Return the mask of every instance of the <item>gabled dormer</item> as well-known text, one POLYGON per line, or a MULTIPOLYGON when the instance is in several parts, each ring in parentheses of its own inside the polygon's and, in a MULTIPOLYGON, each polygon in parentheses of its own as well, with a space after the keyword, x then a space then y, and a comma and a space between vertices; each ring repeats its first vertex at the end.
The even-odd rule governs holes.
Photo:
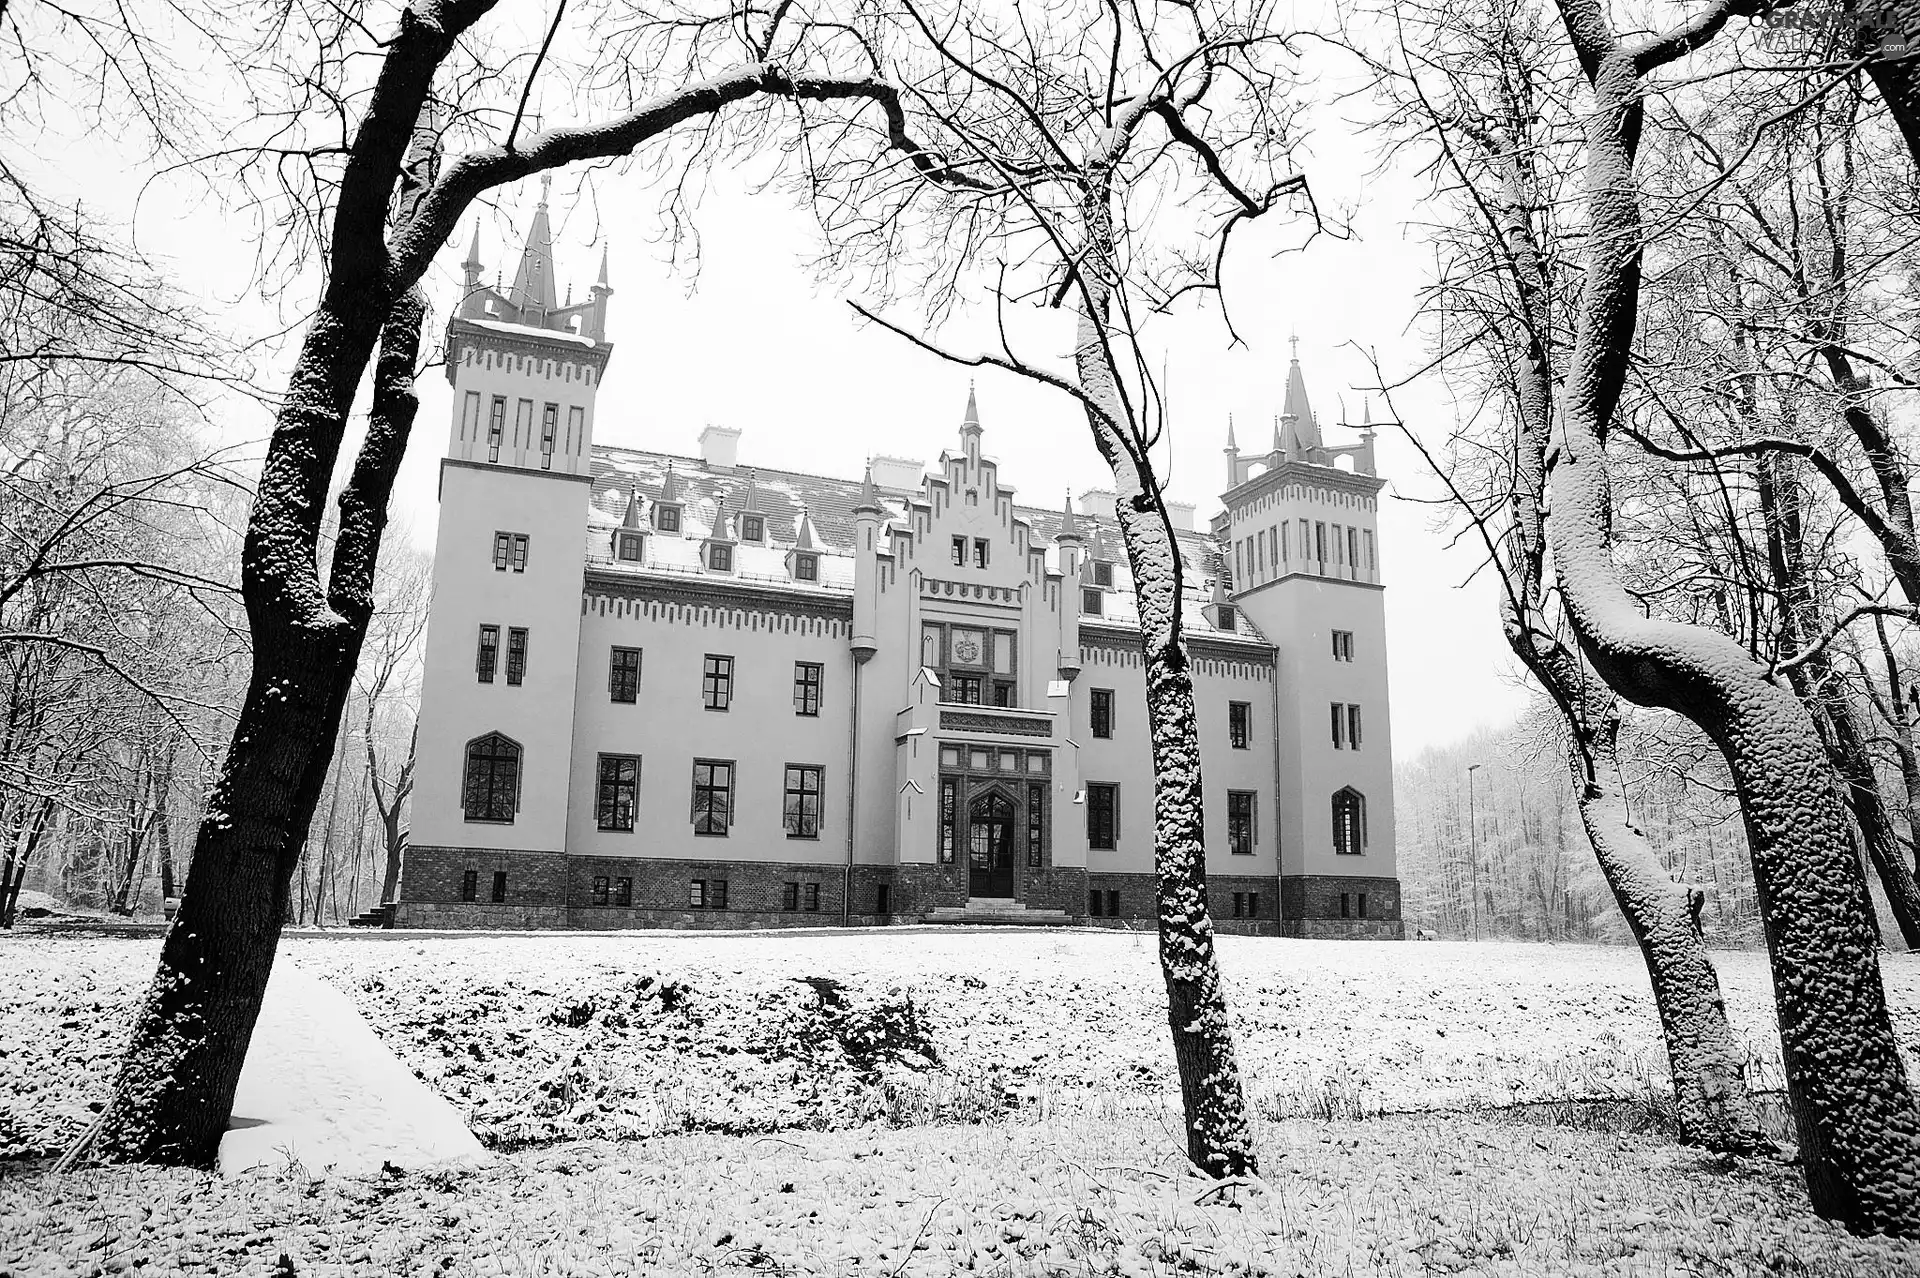
POLYGON ((786 567, 791 579, 797 582, 815 584, 821 580, 821 558, 809 511, 803 506, 798 524, 794 544, 785 557, 786 567))
POLYGON ((767 515, 762 511, 757 490, 757 481, 751 468, 742 468, 747 470, 748 484, 745 498, 737 518, 737 536, 741 543, 765 547, 769 542, 767 515))
POLYGON ((669 463, 660 495, 654 502, 652 525, 657 532, 677 536, 683 536, 685 507, 681 481, 669 463))
POLYGON ((731 519, 726 507, 726 499, 724 493, 717 496, 713 524, 708 536, 703 540, 701 551, 702 564, 710 572, 731 574, 736 571, 738 543, 731 526, 731 519))
POLYGON ((646 528, 641 519, 641 500, 637 489, 632 489, 620 526, 613 531, 611 548, 615 562, 639 564, 645 561, 646 528))

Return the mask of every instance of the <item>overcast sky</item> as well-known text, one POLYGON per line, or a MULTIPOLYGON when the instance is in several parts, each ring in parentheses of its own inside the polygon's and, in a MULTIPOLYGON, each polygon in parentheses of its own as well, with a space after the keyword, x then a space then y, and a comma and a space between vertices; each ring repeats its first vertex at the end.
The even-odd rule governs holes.
MULTIPOLYGON (((955 444, 970 375, 977 380, 986 447, 1025 503, 1057 505, 1066 493, 1112 486, 1073 402, 1000 371, 958 369, 853 315, 840 284, 817 284, 806 266, 818 249, 806 214, 720 179, 699 210, 704 266, 696 281, 667 269, 656 235, 655 196, 634 179, 597 173, 591 202, 575 197, 577 174, 555 181, 552 212, 559 274, 582 297, 597 268, 602 235, 611 253, 610 338, 616 347, 599 402, 598 442, 694 454, 705 424, 740 428, 742 463, 854 477, 875 452, 931 460, 955 444)), ((1248 450, 1265 448, 1282 395, 1291 335, 1295 333, 1311 396, 1330 443, 1354 438, 1331 423, 1354 416, 1374 375, 1361 351, 1376 351, 1390 382, 1424 362, 1424 345, 1410 327, 1418 288, 1431 277, 1431 254, 1413 223, 1430 216, 1412 183, 1371 179, 1372 145, 1322 117, 1302 159, 1321 205, 1351 217, 1351 238, 1320 237, 1300 248, 1300 226, 1257 223, 1238 233, 1227 263, 1228 301, 1246 346, 1232 350, 1218 317, 1197 305, 1160 328, 1173 408, 1171 496, 1198 504, 1203 524, 1219 507, 1228 414, 1248 450)), ((1389 480, 1380 513, 1395 747, 1402 756, 1512 718, 1526 699, 1497 626, 1489 582, 1466 583, 1482 554, 1439 523, 1438 488, 1414 449, 1390 427, 1378 439, 1380 473, 1389 480)), ((249 219, 185 183, 145 183, 140 158, 116 153, 109 139, 93 139, 40 173, 47 187, 135 225, 141 249, 173 271, 183 290, 235 326, 262 333, 311 300, 311 284, 277 313, 249 297, 249 219)), ((437 466, 447 440, 448 388, 438 370, 422 381, 423 410, 396 494, 396 520, 421 546, 432 547, 437 466)), ((539 186, 530 181, 482 217, 482 259, 509 280, 539 186)), ((1437 384, 1399 390, 1395 403, 1412 427, 1438 444, 1453 414, 1437 384)), ((1069 319, 1057 313, 1028 321, 1027 358, 1065 369, 1069 319)), ((474 219, 468 218, 434 270, 435 331, 443 324, 474 219)), ((222 426, 228 439, 261 439, 267 425, 260 414, 236 410, 222 426)), ((961 317, 943 335, 950 346, 979 348, 984 316, 961 317)), ((288 342, 267 362, 266 384, 283 385, 288 342)))

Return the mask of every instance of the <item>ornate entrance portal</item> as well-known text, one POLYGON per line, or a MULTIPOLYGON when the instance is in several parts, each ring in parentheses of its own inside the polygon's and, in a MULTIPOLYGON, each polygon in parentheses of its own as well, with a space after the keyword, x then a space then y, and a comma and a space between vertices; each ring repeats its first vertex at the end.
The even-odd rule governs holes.
POLYGON ((973 799, 968 807, 969 872, 968 891, 969 897, 1012 898, 1014 894, 1014 837, 1016 818, 1016 805, 1003 794, 991 791, 973 799))

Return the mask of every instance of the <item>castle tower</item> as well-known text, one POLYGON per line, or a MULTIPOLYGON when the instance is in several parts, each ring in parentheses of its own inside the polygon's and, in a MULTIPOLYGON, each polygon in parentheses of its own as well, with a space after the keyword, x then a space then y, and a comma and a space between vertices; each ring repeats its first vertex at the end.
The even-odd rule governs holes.
POLYGON ((1246 460, 1229 450, 1230 484, 1213 527, 1228 568, 1225 600, 1253 622, 1277 649, 1282 925, 1287 934, 1313 936, 1399 936, 1401 931, 1397 873, 1383 596, 1377 517, 1382 480, 1375 474, 1372 423, 1361 424, 1359 444, 1328 445, 1311 405, 1296 348, 1287 375, 1273 453, 1246 460))
POLYGON ((438 489, 441 504, 418 731, 418 757, 437 763, 420 771, 413 796, 412 841, 405 868, 410 898, 517 906, 523 926, 565 919, 565 883, 554 881, 552 854, 565 850, 583 563, 591 490, 594 404, 612 348, 603 339, 608 288, 604 258, 590 300, 577 306, 556 305, 554 257, 543 188, 509 293, 482 285, 478 227, 462 267, 466 294, 446 330, 445 363, 453 390, 450 431, 438 489))

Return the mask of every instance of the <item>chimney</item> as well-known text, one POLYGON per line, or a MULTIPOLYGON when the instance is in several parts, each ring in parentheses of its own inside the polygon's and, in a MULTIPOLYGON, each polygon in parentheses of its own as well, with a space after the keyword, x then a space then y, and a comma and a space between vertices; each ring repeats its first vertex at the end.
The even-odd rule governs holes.
POLYGON ((1094 489, 1081 493, 1079 511, 1080 515, 1109 519, 1114 517, 1116 495, 1115 491, 1094 489))
POLYGON ((886 456, 877 456, 871 459, 871 473, 875 484, 884 489, 895 490, 913 490, 921 487, 925 467, 923 460, 886 456))
POLYGON ((1182 531, 1191 532, 1196 530, 1195 520, 1197 509, 1195 503, 1166 500, 1165 503, 1173 529, 1177 532, 1182 531))
POLYGON ((736 464, 738 443, 741 433, 738 429, 709 425, 700 433, 699 440, 700 453, 703 461, 710 470, 732 471, 736 464))

